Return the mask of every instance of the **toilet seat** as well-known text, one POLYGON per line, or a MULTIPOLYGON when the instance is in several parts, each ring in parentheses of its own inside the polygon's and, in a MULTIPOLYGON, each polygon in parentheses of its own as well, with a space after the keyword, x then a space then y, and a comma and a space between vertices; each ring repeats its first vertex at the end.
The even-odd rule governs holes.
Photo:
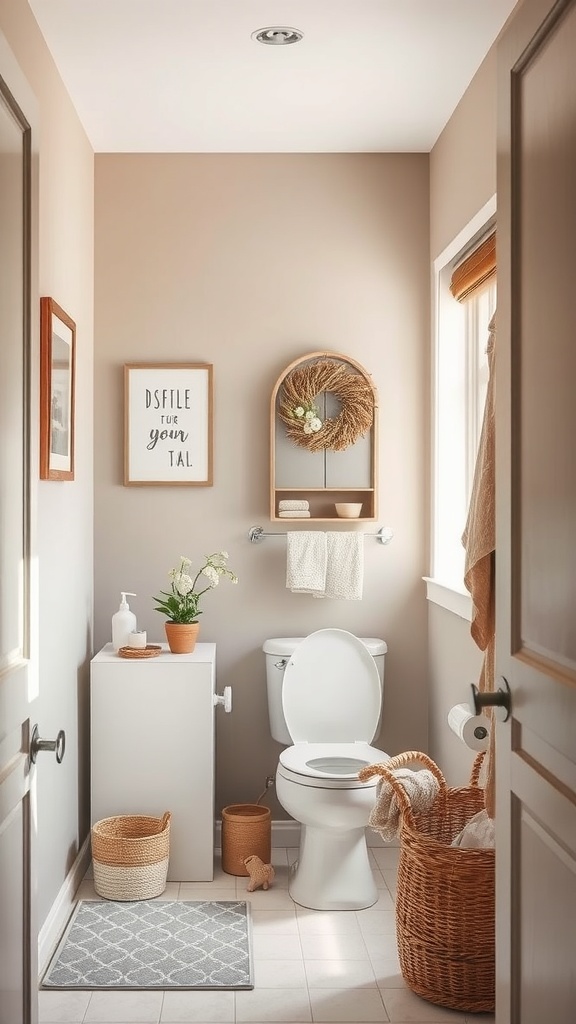
POLYGON ((278 770, 283 777, 300 785, 328 789, 350 789, 374 787, 379 780, 379 776, 374 776, 366 782, 361 782, 357 776, 361 768, 371 764, 383 762, 389 760, 389 755, 365 742, 341 743, 315 743, 299 742, 283 750, 280 755, 278 770))
POLYGON ((379 720, 382 700, 380 677, 374 659, 360 639, 345 630, 329 628, 316 631, 305 638, 292 654, 285 669, 282 693, 282 704, 287 727, 294 744, 305 742, 320 744, 353 744, 360 742, 369 743, 375 735, 379 720))

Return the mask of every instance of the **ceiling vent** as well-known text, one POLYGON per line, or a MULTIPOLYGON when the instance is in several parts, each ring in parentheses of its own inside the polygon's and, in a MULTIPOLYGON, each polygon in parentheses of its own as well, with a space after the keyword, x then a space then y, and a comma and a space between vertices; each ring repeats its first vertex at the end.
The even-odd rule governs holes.
POLYGON ((251 38, 261 43, 268 45, 288 45, 299 42, 303 37, 303 33, 296 29, 288 27, 268 27, 257 30, 253 32, 251 38))

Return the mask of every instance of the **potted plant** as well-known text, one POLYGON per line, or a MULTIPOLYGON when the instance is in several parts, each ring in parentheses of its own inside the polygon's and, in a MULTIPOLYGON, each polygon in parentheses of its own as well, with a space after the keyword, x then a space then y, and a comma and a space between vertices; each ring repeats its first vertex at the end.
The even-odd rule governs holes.
POLYGON ((153 598, 157 603, 156 610, 168 617, 165 625, 166 635, 171 652, 177 654, 190 653, 194 650, 199 629, 198 617, 202 613, 199 606, 200 600, 204 594, 218 585, 221 579, 228 579, 235 585, 239 579, 227 566, 228 554, 225 550, 205 556, 205 561, 193 578, 189 571, 191 560, 185 556, 181 556, 178 568, 170 570, 171 589, 167 592, 160 592, 160 596, 153 598))

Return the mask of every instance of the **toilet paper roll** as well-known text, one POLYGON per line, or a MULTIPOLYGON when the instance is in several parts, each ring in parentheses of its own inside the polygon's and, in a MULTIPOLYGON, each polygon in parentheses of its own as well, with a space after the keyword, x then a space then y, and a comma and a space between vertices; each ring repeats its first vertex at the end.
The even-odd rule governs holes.
POLYGON ((146 631, 135 631, 130 633, 128 639, 128 646, 133 648, 140 649, 146 648, 147 642, 147 636, 146 631))
POLYGON ((450 709, 448 716, 448 724, 452 731, 471 749, 477 751, 483 751, 488 750, 490 721, 483 715, 473 715, 467 704, 458 704, 450 709))

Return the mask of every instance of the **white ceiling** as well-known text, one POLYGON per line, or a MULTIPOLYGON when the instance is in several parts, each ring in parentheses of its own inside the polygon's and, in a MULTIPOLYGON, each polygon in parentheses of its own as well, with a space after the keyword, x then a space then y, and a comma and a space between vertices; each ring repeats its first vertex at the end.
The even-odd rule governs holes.
POLYGON ((429 152, 517 0, 28 0, 95 152, 429 152), (276 25, 294 27, 304 32, 304 40, 291 46, 264 46, 250 38, 253 30, 276 25))

